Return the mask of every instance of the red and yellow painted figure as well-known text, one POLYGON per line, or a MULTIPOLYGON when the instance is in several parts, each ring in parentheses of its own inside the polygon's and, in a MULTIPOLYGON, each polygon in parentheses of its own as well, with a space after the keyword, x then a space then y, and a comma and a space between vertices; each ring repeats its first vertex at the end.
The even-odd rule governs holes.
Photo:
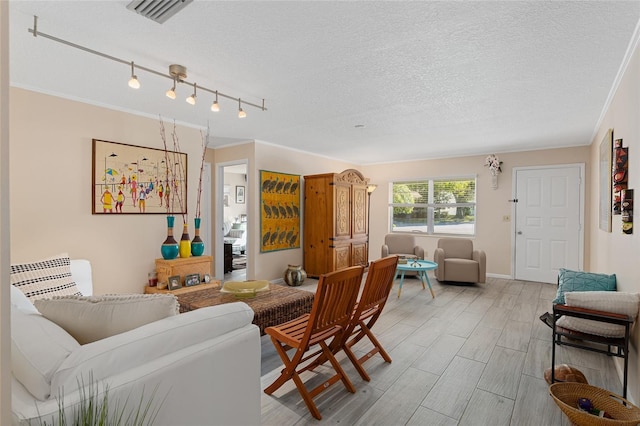
POLYGON ((115 207, 116 211, 122 213, 122 208, 124 203, 125 197, 124 193, 122 191, 122 186, 118 186, 119 191, 116 197, 116 203, 115 207))
POLYGON ((131 192, 133 205, 135 208, 136 204, 136 200, 138 199, 137 194, 137 182, 136 177, 134 174, 131 178, 130 187, 131 185, 131 192))
POLYGON ((107 187, 103 193, 100 201, 103 203, 103 212, 106 214, 107 210, 111 213, 113 212, 113 196, 107 187))

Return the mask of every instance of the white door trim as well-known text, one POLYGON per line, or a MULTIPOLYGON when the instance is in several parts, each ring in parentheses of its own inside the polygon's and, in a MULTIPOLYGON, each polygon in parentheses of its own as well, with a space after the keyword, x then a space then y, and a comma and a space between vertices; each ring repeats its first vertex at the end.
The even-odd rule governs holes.
MULTIPOLYGON (((585 163, 571 163, 569 164, 546 165, 538 166, 530 166, 514 167, 512 170, 512 195, 511 199, 514 199, 517 191, 517 172, 529 170, 552 169, 575 167, 579 168, 580 182, 580 187, 579 221, 580 225, 579 232, 579 239, 578 244, 580 248, 579 253, 579 270, 584 270, 584 233, 585 225, 584 221, 585 209, 585 163)), ((511 222, 511 278, 515 280, 516 272, 516 226, 517 222, 516 211, 516 204, 512 202, 511 211, 511 216, 513 220, 511 222)))
POLYGON ((251 224, 251 198, 247 195, 251 193, 249 187, 251 180, 251 172, 249 168, 249 159, 240 159, 231 161, 216 163, 215 166, 216 185, 215 220, 216 231, 215 244, 216 249, 215 251, 216 255, 214 260, 215 270, 215 279, 224 281, 224 237, 223 233, 224 225, 224 208, 223 204, 224 190, 224 168, 228 166, 241 165, 243 164, 247 166, 247 187, 245 191, 245 199, 247 215, 248 215, 246 229, 247 239, 245 252, 247 259, 247 263, 246 276, 249 277, 253 269, 253 259, 250 257, 254 254, 251 249, 253 242, 250 230, 251 224))

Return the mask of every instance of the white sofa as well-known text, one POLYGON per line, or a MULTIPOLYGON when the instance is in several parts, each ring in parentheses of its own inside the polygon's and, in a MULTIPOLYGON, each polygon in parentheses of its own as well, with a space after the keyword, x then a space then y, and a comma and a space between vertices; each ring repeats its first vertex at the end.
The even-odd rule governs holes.
MULTIPOLYGON (((25 384, 12 375, 12 424, 42 424, 41 419, 50 424, 58 424, 59 392, 65 388, 63 406, 68 414, 81 399, 82 390, 76 389, 80 378, 87 384, 91 373, 95 382, 93 387, 100 393, 108 386, 108 402, 128 405, 127 409, 135 411, 142 396, 145 401, 151 400, 151 406, 158 409, 154 425, 251 425, 260 423, 260 330, 252 324, 253 312, 245 303, 230 303, 172 316, 142 326, 126 332, 83 345, 79 344, 62 329, 38 313, 26 297, 12 285, 12 354, 17 340, 24 346, 25 337, 31 337, 26 356, 22 347, 20 357, 12 356, 12 372, 21 371, 20 376, 25 384), (40 387, 50 385, 50 395, 42 401, 27 390, 34 383, 25 379, 25 365, 35 367, 26 374, 39 381, 40 387), (70 352, 59 359, 54 359, 65 351, 64 345, 70 346, 70 352), (49 367, 48 371, 37 370, 44 363, 49 367), (40 324, 35 327, 26 324, 40 324)), ((71 273, 84 296, 92 294, 90 262, 72 260, 71 273)))

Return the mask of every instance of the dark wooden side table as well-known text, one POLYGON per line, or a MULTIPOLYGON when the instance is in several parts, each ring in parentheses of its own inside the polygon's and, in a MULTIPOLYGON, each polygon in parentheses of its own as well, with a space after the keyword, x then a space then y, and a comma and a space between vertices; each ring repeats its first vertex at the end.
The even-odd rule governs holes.
POLYGON ((224 245, 224 273, 232 272, 233 268, 233 263, 232 244, 226 243, 224 245))

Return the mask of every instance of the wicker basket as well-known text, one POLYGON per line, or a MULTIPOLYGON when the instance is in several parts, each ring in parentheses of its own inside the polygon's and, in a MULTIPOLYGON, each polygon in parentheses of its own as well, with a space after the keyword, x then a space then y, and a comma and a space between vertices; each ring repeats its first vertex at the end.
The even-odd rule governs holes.
POLYGON ((560 408, 568 417, 572 423, 581 426, 606 426, 637 425, 640 421, 640 409, 622 397, 603 389, 586 384, 573 382, 564 382, 562 383, 554 383, 549 387, 549 391, 556 403, 560 408), (609 414, 612 418, 602 418, 578 409, 576 401, 580 398, 588 398, 592 402, 594 407, 604 411, 609 414), (626 407, 623 403, 627 403, 626 407))

